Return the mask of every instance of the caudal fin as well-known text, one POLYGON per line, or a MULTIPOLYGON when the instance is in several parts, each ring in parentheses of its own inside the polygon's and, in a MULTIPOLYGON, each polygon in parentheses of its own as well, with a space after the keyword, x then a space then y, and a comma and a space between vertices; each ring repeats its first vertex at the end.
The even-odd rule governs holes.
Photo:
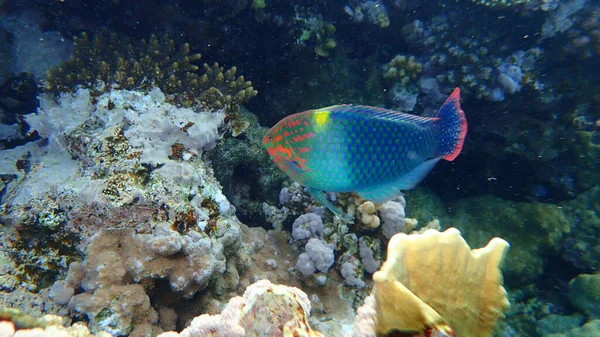
POLYGON ((467 122, 464 112, 460 106, 460 89, 456 88, 441 107, 437 114, 438 121, 440 129, 440 153, 443 159, 450 161, 453 161, 461 152, 467 131, 467 122))

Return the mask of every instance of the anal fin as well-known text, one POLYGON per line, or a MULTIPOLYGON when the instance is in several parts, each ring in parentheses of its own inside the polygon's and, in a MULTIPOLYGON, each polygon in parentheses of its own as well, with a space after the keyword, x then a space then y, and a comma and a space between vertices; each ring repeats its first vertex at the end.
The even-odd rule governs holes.
POLYGON ((309 193, 313 196, 313 198, 319 201, 325 206, 333 213, 339 217, 347 223, 354 223, 354 217, 344 212, 331 203, 323 192, 319 190, 311 188, 308 188, 309 193))
POLYGON ((441 158, 434 158, 425 161, 406 174, 396 180, 386 184, 372 188, 368 188, 356 191, 362 198, 378 203, 382 203, 396 198, 402 195, 402 190, 409 190, 413 188, 424 179, 427 175, 439 161, 441 158))

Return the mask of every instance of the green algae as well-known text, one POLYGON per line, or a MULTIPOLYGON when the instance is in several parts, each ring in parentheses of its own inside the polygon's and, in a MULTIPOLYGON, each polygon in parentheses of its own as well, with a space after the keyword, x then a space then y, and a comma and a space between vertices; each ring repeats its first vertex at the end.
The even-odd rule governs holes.
POLYGON ((557 255, 562 246, 562 242, 566 235, 570 233, 571 226, 562 207, 553 204, 514 202, 508 201, 492 196, 485 195, 461 200, 452 205, 452 216, 444 216, 442 221, 443 227, 457 227, 471 246, 477 247, 485 245, 492 237, 501 237, 510 243, 511 247, 504 265, 505 280, 510 285, 518 285, 530 283, 542 275, 544 268, 544 258, 550 255, 557 255))

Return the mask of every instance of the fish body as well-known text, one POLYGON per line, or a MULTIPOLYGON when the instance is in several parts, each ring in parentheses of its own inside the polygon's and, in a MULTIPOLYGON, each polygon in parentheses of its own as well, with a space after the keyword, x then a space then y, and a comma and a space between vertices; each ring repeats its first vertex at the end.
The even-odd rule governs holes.
POLYGON ((436 117, 428 118, 376 107, 348 105, 339 105, 297 113, 286 117, 272 127, 262 141, 273 162, 293 180, 307 187, 314 197, 325 204, 330 210, 348 220, 348 216, 342 213, 326 200, 322 192, 355 192, 364 198, 376 202, 384 202, 402 195, 401 191, 413 188, 426 176, 440 159, 452 161, 461 151, 466 134, 467 124, 464 113, 460 107, 460 91, 457 87, 441 107, 436 117))

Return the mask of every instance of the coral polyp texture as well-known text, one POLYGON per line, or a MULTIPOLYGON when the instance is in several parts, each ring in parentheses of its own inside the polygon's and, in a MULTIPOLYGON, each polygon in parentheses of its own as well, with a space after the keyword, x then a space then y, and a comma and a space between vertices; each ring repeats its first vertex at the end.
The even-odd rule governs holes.
POLYGON ((109 34, 97 33, 91 40, 86 32, 74 38, 74 51, 70 59, 49 71, 46 84, 47 90, 71 90, 77 85, 95 89, 115 85, 119 88, 128 89, 159 87, 166 95, 172 95, 175 102, 185 106, 199 105, 212 110, 224 109, 235 112, 239 106, 258 94, 250 81, 246 81, 243 76, 236 77, 237 68, 233 67, 226 71, 216 63, 212 67, 207 64, 198 65, 202 55, 190 52, 190 47, 187 43, 177 46, 174 40, 165 35, 160 38, 154 35, 147 39, 137 42, 113 33, 109 34))

